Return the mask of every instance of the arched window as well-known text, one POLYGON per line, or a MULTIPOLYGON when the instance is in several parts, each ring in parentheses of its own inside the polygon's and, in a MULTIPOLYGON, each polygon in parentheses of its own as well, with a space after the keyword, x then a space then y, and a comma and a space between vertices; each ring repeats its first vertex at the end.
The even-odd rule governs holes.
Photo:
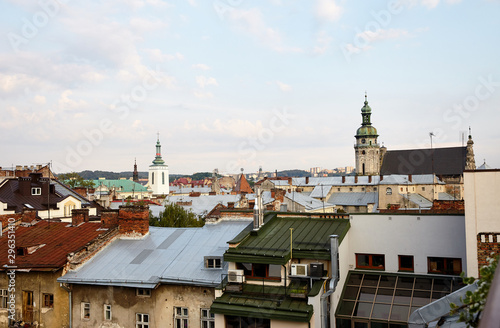
POLYGON ((152 179, 151 183, 154 184, 154 172, 152 172, 152 179))
POLYGON ((387 189, 386 187, 386 195, 392 195, 392 190, 389 186, 387 189))
POLYGON ((165 182, 165 176, 163 171, 162 173, 162 183, 164 186, 165 182))

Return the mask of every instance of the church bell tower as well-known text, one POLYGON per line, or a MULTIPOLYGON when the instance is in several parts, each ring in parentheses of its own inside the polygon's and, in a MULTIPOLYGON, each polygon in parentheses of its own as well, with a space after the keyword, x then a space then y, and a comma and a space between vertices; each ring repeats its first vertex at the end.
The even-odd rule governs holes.
POLYGON ((165 195, 169 194, 169 171, 168 166, 162 158, 161 153, 161 145, 159 139, 159 133, 156 145, 156 155, 152 165, 149 166, 149 181, 148 183, 151 189, 154 196, 165 195))
POLYGON ((377 142, 377 138, 378 136, 376 128, 371 125, 371 109, 368 104, 366 92, 365 97, 364 105, 361 110, 362 120, 362 126, 357 131, 355 136, 356 140, 356 143, 354 147, 355 151, 355 157, 356 175, 379 175, 380 171, 380 146, 377 142))

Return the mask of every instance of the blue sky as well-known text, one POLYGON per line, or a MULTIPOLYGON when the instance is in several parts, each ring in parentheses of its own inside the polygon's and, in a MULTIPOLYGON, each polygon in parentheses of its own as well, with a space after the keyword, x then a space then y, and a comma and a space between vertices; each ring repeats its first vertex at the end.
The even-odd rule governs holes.
POLYGON ((2 167, 52 162, 56 172, 91 170, 131 171, 135 157, 140 171, 146 171, 154 158, 156 137, 159 131, 163 156, 173 173, 188 173, 218 169, 221 173, 255 172, 261 165, 265 171, 316 167, 331 168, 354 165, 354 134, 360 123, 365 90, 373 112, 372 123, 378 129, 379 139, 389 150, 430 147, 429 132, 434 132, 433 144, 437 147, 461 146, 461 136, 471 126, 475 144, 476 164, 481 165, 484 158, 491 167, 500 167, 498 118, 500 106, 500 1, 430 0, 366 1, 318 0, 313 1, 183 0, 36 1, 9 0, 0 4, 0 129, 2 167))

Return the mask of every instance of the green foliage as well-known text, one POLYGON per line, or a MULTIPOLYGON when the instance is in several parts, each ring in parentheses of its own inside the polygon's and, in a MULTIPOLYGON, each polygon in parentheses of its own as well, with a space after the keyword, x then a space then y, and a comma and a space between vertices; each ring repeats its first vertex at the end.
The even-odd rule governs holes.
POLYGON ((94 184, 93 181, 88 180, 84 180, 79 174, 75 172, 70 172, 72 173, 59 174, 58 177, 59 180, 70 187, 71 188, 79 187, 90 188, 94 188, 94 184))
MULTIPOLYGON (((450 305, 453 313, 460 313, 459 321, 467 323, 467 327, 478 327, 479 323, 479 315, 484 309, 487 297, 494 275, 498 262, 498 256, 488 258, 488 264, 484 266, 480 269, 480 277, 478 280, 478 288, 475 292, 468 291, 462 300, 463 306, 458 306, 452 303, 450 305)), ((461 278, 462 276, 464 283, 471 285, 477 280, 473 277, 465 277, 465 275, 462 271, 461 278)))
POLYGON ((165 205, 165 210, 159 214, 159 217, 155 217, 151 215, 149 220, 150 226, 169 227, 200 227, 204 225, 204 221, 200 219, 193 213, 184 209, 183 207, 177 204, 173 203, 169 203, 165 205))

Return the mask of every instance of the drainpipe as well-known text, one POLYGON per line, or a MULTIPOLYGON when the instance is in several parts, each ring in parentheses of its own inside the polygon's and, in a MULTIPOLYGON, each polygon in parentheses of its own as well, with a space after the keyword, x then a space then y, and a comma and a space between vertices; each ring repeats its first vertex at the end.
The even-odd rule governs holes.
MULTIPOLYGON (((325 328, 329 327, 328 323, 329 319, 328 312, 328 304, 327 300, 335 291, 339 279, 338 272, 338 235, 330 235, 331 259, 331 277, 329 286, 329 290, 322 294, 320 299, 321 307, 321 327, 325 328)), ((335 328, 335 321, 334 319, 332 328, 335 328)), ((333 306, 333 299, 331 302, 333 306)))
POLYGON ((67 286, 66 285, 65 283, 61 283, 60 286, 65 290, 68 292, 69 300, 69 328, 72 328, 72 292, 71 285, 67 286))

